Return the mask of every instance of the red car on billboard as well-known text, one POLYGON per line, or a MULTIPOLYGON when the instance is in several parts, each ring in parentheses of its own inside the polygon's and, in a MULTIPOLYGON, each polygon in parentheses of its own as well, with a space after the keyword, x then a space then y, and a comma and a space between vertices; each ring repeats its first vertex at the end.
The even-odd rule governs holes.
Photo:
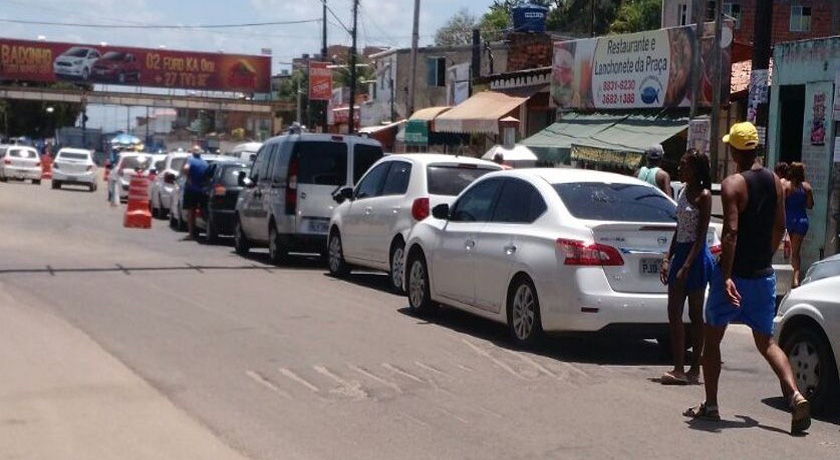
POLYGON ((139 82, 141 76, 140 69, 140 65, 133 54, 120 51, 110 51, 106 53, 94 63, 92 71, 92 79, 96 81, 108 81, 121 83, 132 82, 139 82))
POLYGON ((257 84, 256 80, 257 80, 256 72, 252 65, 248 62, 240 59, 235 65, 230 68, 227 81, 230 86, 245 89, 251 89, 256 88, 257 84))

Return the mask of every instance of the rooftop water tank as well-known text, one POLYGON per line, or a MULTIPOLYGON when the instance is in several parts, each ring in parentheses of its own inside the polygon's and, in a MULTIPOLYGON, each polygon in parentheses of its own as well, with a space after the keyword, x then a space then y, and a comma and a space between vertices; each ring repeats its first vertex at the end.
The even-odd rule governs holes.
POLYGON ((534 32, 541 33, 545 31, 545 25, 548 8, 542 6, 531 4, 524 4, 513 8, 513 22, 514 32, 534 32))

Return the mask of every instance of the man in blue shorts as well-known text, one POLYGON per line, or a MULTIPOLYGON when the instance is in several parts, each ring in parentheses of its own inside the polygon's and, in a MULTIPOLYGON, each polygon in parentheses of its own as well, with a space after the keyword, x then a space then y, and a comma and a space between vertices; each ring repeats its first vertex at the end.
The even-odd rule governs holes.
POLYGON ((781 181, 773 172, 763 167, 757 159, 756 152, 759 142, 756 128, 749 122, 733 124, 729 135, 722 140, 729 145, 738 168, 736 174, 727 177, 720 186, 724 213, 724 224, 721 259, 711 282, 706 306, 705 349, 703 361, 706 401, 685 411, 686 416, 714 420, 720 420, 717 397, 721 365, 720 345, 728 323, 738 319, 752 329, 756 347, 777 375, 792 410, 791 433, 798 434, 810 427, 810 404, 798 390, 788 359, 772 338, 775 309, 775 274, 772 267, 773 250, 779 246, 785 230, 785 211, 781 181))
POLYGON ((185 164, 182 173, 186 175, 185 188, 183 192, 183 209, 188 212, 188 234, 185 240, 194 239, 197 233, 195 225, 196 211, 201 205, 204 198, 204 185, 205 177, 208 167, 207 162, 201 158, 201 150, 196 147, 193 151, 192 155, 185 164))

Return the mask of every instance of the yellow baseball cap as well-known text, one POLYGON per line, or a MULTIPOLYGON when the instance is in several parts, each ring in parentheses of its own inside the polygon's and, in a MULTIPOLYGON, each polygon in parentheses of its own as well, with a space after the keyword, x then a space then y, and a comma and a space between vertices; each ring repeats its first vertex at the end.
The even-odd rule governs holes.
POLYGON ((759 144, 758 132, 755 126, 749 122, 743 122, 741 123, 737 123, 732 126, 729 134, 723 136, 723 142, 729 144, 733 147, 739 150, 753 150, 757 148, 759 144))

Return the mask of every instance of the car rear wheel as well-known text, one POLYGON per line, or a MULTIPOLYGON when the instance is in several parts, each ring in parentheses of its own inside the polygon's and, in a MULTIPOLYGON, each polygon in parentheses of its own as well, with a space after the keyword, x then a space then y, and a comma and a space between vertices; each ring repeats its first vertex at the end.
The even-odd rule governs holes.
POLYGON ((799 391, 810 401, 812 409, 815 413, 823 413, 836 412, 837 393, 840 389, 837 372, 830 345, 822 334, 811 326, 801 326, 787 336, 783 342, 782 347, 789 360, 799 391))
POLYGON ((234 244, 235 252, 241 256, 247 255, 250 250, 251 245, 245 234, 243 229, 239 218, 237 218, 235 222, 234 237, 234 244))
POLYGON ((346 276, 350 271, 349 267, 346 262, 343 256, 343 247, 339 231, 335 228, 330 235, 328 247, 328 267, 330 272, 333 276, 340 277, 346 276))
POLYGON ((36 185, 40 185, 41 181, 40 179, 35 179, 37 180, 32 180, 32 184, 36 185))
POLYGON ((280 240, 279 234, 276 229, 276 225, 272 222, 269 229, 269 257, 272 264, 280 265, 288 262, 288 253, 280 240))
POLYGON ((93 183, 95 184, 91 184, 89 187, 90 192, 95 192, 98 188, 97 184, 93 183))
POLYGON ((60 189, 61 187, 61 182, 59 181, 53 180, 51 184, 51 188, 54 189, 60 189))
POLYGON ((408 280, 407 284, 410 310, 417 315, 422 315, 430 313, 436 308, 436 304, 431 299, 428 273, 426 263, 423 254, 418 251, 410 256, 408 265, 408 280))
POLYGON ((522 276, 514 281, 509 291, 507 305, 508 326, 512 337, 518 345, 529 347, 538 343, 542 337, 543 332, 541 324, 540 309, 537 293, 532 281, 526 277, 522 276))
POLYGON ((401 238, 392 244, 392 247, 390 253, 390 268, 391 288, 398 294, 404 294, 405 292, 403 286, 405 271, 405 244, 401 238))

